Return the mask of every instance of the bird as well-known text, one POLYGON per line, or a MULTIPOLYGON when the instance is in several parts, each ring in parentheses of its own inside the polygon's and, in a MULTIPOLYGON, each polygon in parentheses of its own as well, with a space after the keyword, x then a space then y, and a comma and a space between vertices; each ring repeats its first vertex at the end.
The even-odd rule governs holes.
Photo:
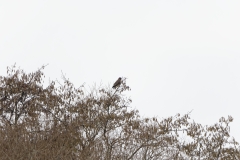
POLYGON ((112 88, 114 89, 119 86, 120 86, 122 78, 120 76, 117 81, 113 84, 112 88))

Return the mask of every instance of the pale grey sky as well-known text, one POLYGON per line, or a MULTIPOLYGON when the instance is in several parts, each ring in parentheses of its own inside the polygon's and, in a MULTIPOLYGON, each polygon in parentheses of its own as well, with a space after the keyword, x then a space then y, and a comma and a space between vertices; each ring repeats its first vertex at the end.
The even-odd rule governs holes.
POLYGON ((5 75, 6 67, 16 63, 26 71, 32 71, 44 64, 49 64, 45 70, 47 79, 60 79, 61 71, 78 86, 86 82, 87 87, 93 85, 93 83, 110 85, 120 76, 128 77, 127 82, 133 90, 129 94, 133 100, 132 107, 138 109, 143 116, 151 116, 166 117, 179 113, 183 114, 192 110, 192 118, 196 121, 208 125, 218 121, 221 116, 233 115, 234 121, 231 126, 231 133, 240 142, 240 35, 240 1, 207 0, 123 0, 119 1, 75 0, 62 1, 64 0, 15 1, 1 0, 0 5, 0 74, 5 75))

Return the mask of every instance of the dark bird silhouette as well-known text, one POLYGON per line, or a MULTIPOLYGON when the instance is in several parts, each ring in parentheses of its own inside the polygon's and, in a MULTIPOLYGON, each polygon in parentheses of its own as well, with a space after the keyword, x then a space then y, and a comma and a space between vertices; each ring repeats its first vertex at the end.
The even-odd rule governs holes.
POLYGON ((122 78, 120 76, 117 81, 113 84, 112 88, 114 88, 114 89, 119 86, 120 86, 122 78))

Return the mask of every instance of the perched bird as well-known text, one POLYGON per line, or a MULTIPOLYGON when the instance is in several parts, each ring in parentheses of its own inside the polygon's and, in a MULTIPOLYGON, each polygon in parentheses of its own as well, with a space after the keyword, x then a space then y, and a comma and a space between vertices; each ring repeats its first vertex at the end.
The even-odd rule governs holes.
POLYGON ((112 88, 114 88, 114 89, 119 86, 120 86, 121 82, 121 79, 123 78, 119 77, 117 81, 114 83, 112 88))

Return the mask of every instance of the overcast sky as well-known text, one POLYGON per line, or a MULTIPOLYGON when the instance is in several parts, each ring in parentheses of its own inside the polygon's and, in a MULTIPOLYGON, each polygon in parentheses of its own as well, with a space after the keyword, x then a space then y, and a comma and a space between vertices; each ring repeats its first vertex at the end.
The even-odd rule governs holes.
POLYGON ((157 116, 161 118, 174 115, 178 113, 183 114, 193 110, 191 116, 196 122, 209 125, 215 123, 222 116, 233 115, 234 121, 231 126, 231 133, 240 142, 240 15, 240 0, 226 0, 203 0, 199 1, 193 0, 133 0, 110 1, 102 0, 53 0, 17 1, 1 0, 0 5, 0 74, 5 75, 7 66, 11 66, 15 63, 28 72, 36 70, 44 64, 49 64, 45 70, 46 77, 53 80, 61 78, 61 69, 77 87, 85 82, 85 86, 91 86, 95 83, 98 85, 103 84, 107 86, 112 84, 120 76, 127 77, 127 83, 133 89, 129 94, 133 100, 132 107, 139 110, 142 116, 157 116))

